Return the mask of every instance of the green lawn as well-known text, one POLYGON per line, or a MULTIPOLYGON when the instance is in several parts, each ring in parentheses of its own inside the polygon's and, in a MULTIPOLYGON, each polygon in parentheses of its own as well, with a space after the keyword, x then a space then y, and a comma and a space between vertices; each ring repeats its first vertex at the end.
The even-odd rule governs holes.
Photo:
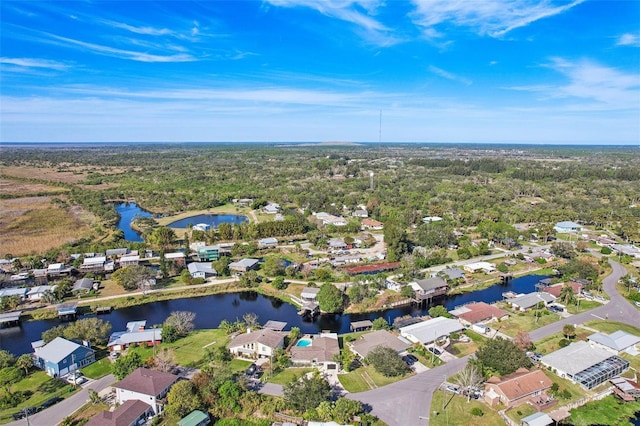
POLYGON ((387 377, 377 372, 373 366, 363 366, 349 373, 338 375, 339 379, 345 389, 350 392, 360 392, 369 390, 376 387, 381 387, 398 381, 410 376, 411 372, 403 376, 391 377, 387 377), (372 387, 369 383, 373 383, 372 387))
POLYGON ((343 387, 349 392, 354 393, 370 390, 370 387, 365 380, 361 374, 357 370, 344 374, 338 375, 338 378, 343 387))
MULTIPOLYGON (((534 342, 535 346, 535 350, 543 354, 548 354, 561 348, 559 344, 560 340, 565 339, 564 335, 560 332, 548 336, 538 341, 534 342)), ((586 340, 586 338, 594 332, 578 327, 576 329, 576 334, 575 338, 571 339, 571 342, 582 340, 586 340)))
POLYGON ((532 312, 528 311, 521 315, 519 313, 513 314, 507 319, 500 322, 500 331, 514 338, 519 331, 530 331, 547 325, 557 321, 561 318, 556 313, 543 314, 538 317, 532 312))
POLYGON ((640 401, 622 403, 615 397, 611 395, 600 401, 596 401, 588 403, 581 407, 571 410, 570 424, 577 426, 585 426, 597 424, 603 424, 615 426, 630 425, 629 420, 636 412, 640 412, 640 401))
POLYGON ((575 314, 583 312, 602 306, 602 303, 595 301, 589 300, 585 300, 581 299, 578 306, 572 304, 567 306, 567 311, 572 314, 575 314))
POLYGON ((100 359, 94 363, 88 366, 81 369, 82 374, 89 378, 93 379, 97 379, 107 375, 111 373, 111 361, 107 357, 103 357, 105 358, 100 359))
POLYGON ((629 325, 622 323, 606 320, 594 320, 584 323, 588 326, 598 330, 605 333, 611 333, 620 330, 628 332, 628 333, 640 336, 640 328, 629 325))
MULTIPOLYGON (((305 374, 317 370, 314 368, 288 368, 269 378, 268 382, 285 385, 301 377, 305 374)), ((268 373, 265 371, 265 375, 268 373)))
POLYGON ((521 405, 513 408, 506 411, 506 415, 518 424, 521 424, 521 420, 524 418, 537 412, 537 410, 530 405, 526 404, 521 405))
POLYGON ((249 361, 238 359, 232 359, 229 364, 230 367, 233 373, 244 373, 246 370, 252 363, 253 362, 249 361))
POLYGON ((467 425, 480 426, 490 426, 503 425, 504 422, 497 412, 492 409, 482 402, 473 399, 468 403, 467 398, 437 390, 433 396, 429 419, 429 424, 433 426, 467 425), (483 414, 482 416, 475 416, 470 413, 473 408, 479 408, 483 414))
POLYGON ((11 392, 26 391, 30 391, 34 393, 25 401, 14 408, 0 411, 0 424, 13 421, 12 414, 17 412, 26 407, 37 407, 49 398, 57 396, 65 398, 76 392, 79 388, 74 389, 74 387, 61 380, 51 378, 43 371, 30 372, 29 376, 10 387, 11 392))
POLYGON ((548 371, 543 370, 546 376, 550 378, 551 381, 558 384, 560 392, 565 389, 571 393, 571 397, 567 399, 559 399, 559 404, 564 405, 578 400, 586 396, 587 396, 587 392, 578 385, 560 377, 548 371))

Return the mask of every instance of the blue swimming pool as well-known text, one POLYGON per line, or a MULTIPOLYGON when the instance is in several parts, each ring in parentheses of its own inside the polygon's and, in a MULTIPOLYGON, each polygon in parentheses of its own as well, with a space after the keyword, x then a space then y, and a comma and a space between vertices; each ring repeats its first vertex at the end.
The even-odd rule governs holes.
POLYGON ((311 345, 312 343, 313 342, 309 339, 305 338, 301 339, 296 343, 296 346, 301 347, 306 347, 311 345))

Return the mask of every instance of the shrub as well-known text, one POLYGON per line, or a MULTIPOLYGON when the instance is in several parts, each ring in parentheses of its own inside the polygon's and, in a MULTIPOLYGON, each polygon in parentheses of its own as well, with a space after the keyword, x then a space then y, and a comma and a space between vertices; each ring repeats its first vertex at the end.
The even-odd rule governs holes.
POLYGON ((472 411, 470 411, 473 416, 477 416, 480 417, 484 415, 483 411, 479 407, 475 407, 470 410, 472 411))
POLYGON ((558 343, 561 348, 563 348, 567 346, 571 343, 568 339, 561 339, 558 343))
POLYGON ((612 249, 608 247, 602 247, 601 251, 600 252, 605 255, 610 255, 612 253, 612 249))
POLYGON ((570 391, 566 389, 563 389, 559 394, 560 398, 565 399, 570 399, 572 395, 570 391))

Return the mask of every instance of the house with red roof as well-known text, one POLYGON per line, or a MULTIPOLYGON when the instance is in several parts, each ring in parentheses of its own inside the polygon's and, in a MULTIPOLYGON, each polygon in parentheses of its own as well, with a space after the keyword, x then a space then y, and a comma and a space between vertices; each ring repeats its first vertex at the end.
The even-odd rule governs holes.
POLYGON ((484 396, 485 401, 491 406, 501 403, 508 407, 513 407, 526 403, 530 404, 539 411, 555 405, 558 402, 545 392, 552 387, 553 382, 540 370, 536 370, 530 371, 524 368, 520 368, 515 372, 506 376, 490 378, 485 385, 484 396))
POLYGON ((479 302, 475 303, 471 303, 457 308, 449 313, 456 317, 464 324, 472 325, 497 319, 501 320, 508 317, 509 313, 492 305, 490 305, 484 302, 479 302))

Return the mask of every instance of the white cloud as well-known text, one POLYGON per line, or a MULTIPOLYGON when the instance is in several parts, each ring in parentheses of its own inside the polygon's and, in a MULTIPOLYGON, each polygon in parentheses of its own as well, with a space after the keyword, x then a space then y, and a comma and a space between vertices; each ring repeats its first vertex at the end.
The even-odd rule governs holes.
POLYGON ((151 54, 144 52, 139 52, 115 48, 98 44, 85 42, 51 34, 48 34, 49 37, 63 45, 67 46, 77 46, 94 53, 114 57, 142 62, 190 62, 198 60, 191 55, 183 53, 164 55, 151 54))
POLYGON ((619 70, 601 65, 589 60, 583 60, 574 62, 561 58, 552 58, 551 63, 545 65, 561 74, 569 81, 565 84, 557 85, 550 84, 530 86, 511 87, 511 89, 542 93, 546 99, 565 99, 573 103, 572 108, 576 110, 593 110, 597 111, 616 110, 634 110, 638 113, 640 102, 640 76, 636 73, 626 73, 619 70))
POLYGON ((123 29, 136 34, 158 36, 167 35, 171 35, 174 33, 170 30, 165 28, 155 28, 147 26, 135 26, 115 21, 103 20, 102 22, 106 24, 115 28, 123 29))
POLYGON ((460 82, 466 85, 471 85, 472 81, 467 78, 458 76, 435 66, 431 65, 429 67, 429 71, 439 76, 449 80, 460 82))
POLYGON ((397 44, 400 40, 397 36, 393 35, 391 30, 378 20, 372 17, 383 3, 377 0, 265 0, 273 6, 286 7, 305 7, 313 9, 326 16, 348 22, 354 24, 362 31, 361 35, 369 41, 382 46, 397 44))
POLYGON ((484 0, 480 1, 468 0, 433 0, 429 1, 413 0, 416 9, 413 14, 414 24, 424 28, 425 35, 433 37, 435 33, 433 27, 447 23, 462 27, 467 27, 481 35, 488 35, 492 37, 500 37, 515 29, 526 26, 536 21, 562 13, 583 2, 585 0, 575 0, 570 3, 560 3, 556 5, 549 1, 529 0, 484 0))
POLYGON ((62 62, 44 59, 32 58, 8 58, 4 57, 0 59, 0 63, 5 64, 12 65, 25 68, 40 68, 56 70, 64 70, 69 68, 70 66, 62 62))
POLYGON ((617 46, 627 46, 640 47, 640 38, 636 35, 629 33, 625 33, 619 37, 616 43, 617 46))

